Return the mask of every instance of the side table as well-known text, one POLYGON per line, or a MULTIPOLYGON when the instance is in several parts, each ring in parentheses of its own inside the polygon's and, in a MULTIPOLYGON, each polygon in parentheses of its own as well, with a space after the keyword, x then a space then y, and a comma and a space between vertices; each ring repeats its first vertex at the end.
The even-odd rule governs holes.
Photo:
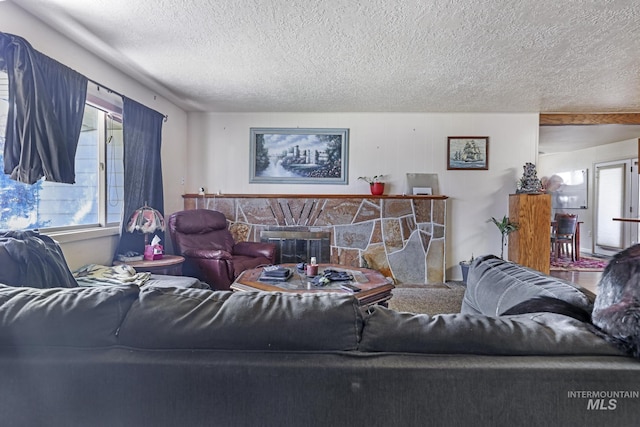
POLYGON ((118 265, 125 264, 129 265, 139 272, 149 272, 153 274, 171 275, 178 276, 182 276, 182 265, 185 260, 185 258, 181 256, 171 255, 163 255, 163 258, 156 260, 145 260, 124 262, 120 261, 114 261, 112 265, 118 265))

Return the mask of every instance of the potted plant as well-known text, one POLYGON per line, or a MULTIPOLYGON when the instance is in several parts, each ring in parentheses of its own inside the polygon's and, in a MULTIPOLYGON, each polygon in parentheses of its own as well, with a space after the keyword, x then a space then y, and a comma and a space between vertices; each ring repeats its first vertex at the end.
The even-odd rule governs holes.
POLYGON ((384 188, 385 184, 383 180, 385 175, 379 174, 381 175, 376 175, 372 177, 368 177, 364 176, 358 177, 359 180, 363 180, 370 184, 370 190, 372 195, 382 195, 384 192, 384 188))
POLYGON ((496 225, 501 233, 501 253, 500 258, 504 260, 504 248, 506 244, 506 237, 512 232, 518 230, 518 224, 510 222, 509 218, 505 215, 500 221, 493 217, 491 217, 491 221, 496 225))

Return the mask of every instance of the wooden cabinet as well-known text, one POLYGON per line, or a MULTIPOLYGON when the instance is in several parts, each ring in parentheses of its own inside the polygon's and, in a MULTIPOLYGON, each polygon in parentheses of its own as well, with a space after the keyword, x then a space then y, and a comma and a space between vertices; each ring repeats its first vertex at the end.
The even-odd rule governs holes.
POLYGON ((518 230, 509 234, 508 247, 508 260, 539 271, 546 274, 550 273, 550 232, 551 210, 551 194, 529 194, 524 193, 509 195, 509 220, 518 224, 518 230))

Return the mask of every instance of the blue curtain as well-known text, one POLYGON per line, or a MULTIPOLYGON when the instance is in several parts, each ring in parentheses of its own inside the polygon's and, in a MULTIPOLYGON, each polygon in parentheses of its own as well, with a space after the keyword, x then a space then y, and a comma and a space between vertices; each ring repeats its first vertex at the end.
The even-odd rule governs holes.
POLYGON ((75 156, 79 137, 81 130, 87 91, 87 78, 37 51, 23 38, 10 34, 0 33, 0 69, 7 72, 9 84, 9 106, 4 154, 4 173, 10 175, 13 180, 33 184, 44 176, 46 180, 64 183, 75 183, 75 156))
MULTIPOLYGON (((124 155, 124 202, 120 241, 115 255, 131 251, 142 253, 144 248, 144 236, 139 232, 130 233, 125 230, 134 211, 146 204, 164 214, 163 188, 161 160, 161 138, 164 116, 160 113, 123 96, 123 133, 124 155)), ((164 232, 155 232, 165 245, 164 232)))

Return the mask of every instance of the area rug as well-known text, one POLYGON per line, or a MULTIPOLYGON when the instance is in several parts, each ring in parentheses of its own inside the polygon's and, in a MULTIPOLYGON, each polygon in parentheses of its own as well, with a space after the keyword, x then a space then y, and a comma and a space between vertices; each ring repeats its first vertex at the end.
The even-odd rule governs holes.
POLYGON ((560 257, 556 259, 551 258, 550 266, 550 270, 555 271, 603 271, 608 263, 607 259, 582 256, 574 262, 570 258, 564 257, 560 257))
POLYGON ((398 285, 392 292, 392 297, 389 301, 389 308, 398 311, 432 315, 448 313, 459 313, 461 308, 462 300, 466 287, 462 282, 447 282, 444 283, 424 285, 398 285))

